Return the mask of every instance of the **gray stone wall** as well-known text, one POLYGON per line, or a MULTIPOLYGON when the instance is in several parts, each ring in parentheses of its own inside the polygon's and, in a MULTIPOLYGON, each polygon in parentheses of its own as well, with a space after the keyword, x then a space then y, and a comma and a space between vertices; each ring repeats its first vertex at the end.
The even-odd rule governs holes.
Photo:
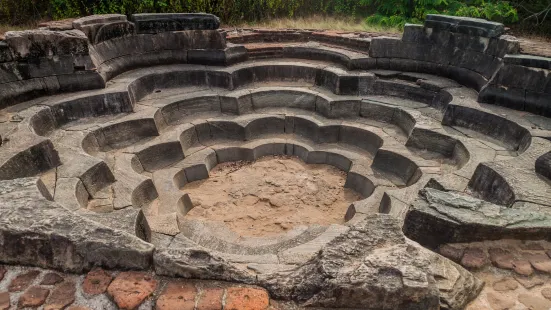
POLYGON ((138 67, 167 64, 186 63, 217 65, 226 65, 246 58, 246 51, 241 47, 227 47, 225 34, 217 29, 221 23, 216 16, 208 14, 133 14, 131 23, 125 15, 110 14, 89 16, 76 20, 62 29, 58 27, 33 30, 7 32, 4 40, 0 42, 0 109, 37 97, 55 93, 104 88, 107 80, 121 73, 138 67))
POLYGON ((40 30, 12 31, 6 33, 4 41, 0 41, 0 108, 4 108, 13 104, 36 97, 61 92, 65 92, 104 87, 104 82, 94 69, 94 65, 90 56, 87 37, 81 32, 77 30, 62 31, 40 30))
POLYGON ((551 117, 551 59, 542 57, 527 55, 505 55, 503 64, 485 87, 480 91, 479 98, 479 102, 492 103, 514 109, 551 117))
MULTIPOLYGON (((37 97, 62 92, 104 88, 106 81, 121 73, 140 67, 184 63, 214 65, 229 65, 246 60, 251 54, 244 46, 226 42, 226 33, 218 29, 220 22, 217 17, 209 14, 135 14, 128 19, 125 15, 111 14, 89 16, 76 20, 70 25, 7 33, 4 40, 0 42, 0 109, 37 97)), ((351 69, 380 69, 427 73, 451 78, 480 92, 478 100, 546 116, 551 115, 551 59, 521 54, 519 42, 513 37, 504 35, 504 25, 479 19, 433 15, 428 15, 424 25, 406 25, 402 38, 380 37, 373 38, 341 36, 336 33, 318 33, 310 31, 256 31, 245 35, 229 38, 236 43, 248 43, 257 40, 282 42, 286 41, 299 42, 313 40, 354 49, 361 53, 354 54, 347 67, 351 69)), ((345 56, 331 54, 330 50, 320 50, 323 55, 305 54, 332 60, 345 56)))
POLYGON ((369 54, 371 58, 377 59, 377 67, 385 69, 422 72, 449 77, 467 86, 480 90, 500 67, 506 54, 515 54, 519 52, 520 44, 515 38, 505 35, 503 25, 478 19, 437 15, 428 15, 424 25, 406 25, 401 39, 388 37, 374 38, 371 43, 369 54))

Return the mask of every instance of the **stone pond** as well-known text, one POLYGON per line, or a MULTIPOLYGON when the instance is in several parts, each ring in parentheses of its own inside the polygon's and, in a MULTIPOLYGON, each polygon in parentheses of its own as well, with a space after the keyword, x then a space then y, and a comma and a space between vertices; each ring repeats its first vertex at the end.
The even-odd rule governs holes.
POLYGON ((423 25, 406 25, 402 37, 306 30, 220 29, 220 19, 208 14, 91 15, 68 23, 53 23, 36 30, 7 32, 0 46, 0 265, 0 309, 38 307, 62 309, 73 303, 93 309, 175 309, 174 299, 193 301, 177 309, 279 309, 323 308, 364 309, 549 309, 551 300, 551 216, 551 59, 522 54, 518 39, 505 34, 504 25, 479 19, 429 15, 423 25), (58 283, 65 283, 72 295, 72 302, 60 302, 58 283), (46 269, 67 276, 65 282, 40 283, 48 277, 46 269), (101 299, 85 298, 106 280, 101 299), (267 299, 253 306, 240 304, 251 296, 267 299), (140 293, 136 300, 126 300, 132 289, 140 293), (211 298, 219 300, 212 307, 202 302, 211 298))

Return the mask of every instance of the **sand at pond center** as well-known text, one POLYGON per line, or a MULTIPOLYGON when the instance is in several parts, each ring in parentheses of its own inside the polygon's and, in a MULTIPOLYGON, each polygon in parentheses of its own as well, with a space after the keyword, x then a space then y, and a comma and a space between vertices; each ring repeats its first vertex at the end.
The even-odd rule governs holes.
POLYGON ((269 156, 254 162, 238 162, 222 164, 211 170, 209 179, 189 183, 182 190, 189 194, 195 207, 185 216, 196 219, 223 222, 236 233, 246 236, 265 236, 283 233, 297 226, 317 223, 323 225, 344 223, 344 216, 347 209, 352 202, 359 200, 361 196, 352 190, 344 188, 347 173, 328 165, 309 165, 294 157, 269 156))

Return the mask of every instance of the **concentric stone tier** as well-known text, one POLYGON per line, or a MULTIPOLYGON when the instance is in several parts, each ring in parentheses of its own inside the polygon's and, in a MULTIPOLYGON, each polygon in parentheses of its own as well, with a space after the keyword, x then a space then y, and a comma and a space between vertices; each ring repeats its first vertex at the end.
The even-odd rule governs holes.
POLYGON ((430 16, 424 26, 407 25, 402 39, 349 37, 298 31, 255 31, 226 37, 216 17, 209 15, 137 15, 128 20, 125 15, 92 16, 73 22, 74 30, 10 33, 0 45, 0 137, 0 215, 1 263, 27 264, 81 273, 96 265, 117 269, 153 269, 160 275, 242 282, 266 287, 274 298, 291 299, 305 306, 342 308, 407 309, 461 309, 476 296, 482 285, 469 271, 415 243, 434 249, 443 244, 510 237, 521 239, 548 238, 548 209, 551 205, 551 124, 546 103, 535 108, 531 94, 547 97, 545 60, 518 57, 518 41, 503 35, 503 25, 477 20, 430 16), (306 163, 331 165, 346 173, 345 186, 361 195, 342 216, 345 224, 299 226, 277 236, 243 237, 222 224, 199 221, 186 216, 194 206, 184 185, 208 178, 210 170, 220 163, 257 160, 270 155, 294 156, 306 163), (516 85, 524 95, 519 106, 483 98, 490 90, 506 97, 512 91, 508 66, 539 74, 516 85), (92 77, 98 84, 73 79, 74 74, 92 77), (98 88, 56 95, 52 93, 98 88), (70 75, 69 87, 61 82, 70 75))

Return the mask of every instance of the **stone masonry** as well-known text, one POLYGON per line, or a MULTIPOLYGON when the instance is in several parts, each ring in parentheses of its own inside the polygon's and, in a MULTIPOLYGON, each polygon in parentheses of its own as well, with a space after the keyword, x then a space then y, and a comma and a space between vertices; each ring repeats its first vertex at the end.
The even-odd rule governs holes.
POLYGON ((548 239, 551 222, 551 142, 550 59, 520 54, 520 42, 505 33, 504 25, 479 19, 429 15, 423 25, 406 25, 402 37, 300 30, 221 30, 218 17, 208 14, 115 14, 83 17, 68 24, 54 24, 35 30, 7 32, 0 45, 0 265, 0 308, 85 309, 460 309, 524 307, 538 309, 550 303, 548 239), (293 156, 305 163, 330 165, 346 173, 344 186, 361 195, 342 215, 343 223, 295 227, 275 236, 250 237, 237 234, 228 225, 193 219, 188 214, 196 205, 186 192, 185 185, 206 179, 216 165, 277 155, 293 156))

